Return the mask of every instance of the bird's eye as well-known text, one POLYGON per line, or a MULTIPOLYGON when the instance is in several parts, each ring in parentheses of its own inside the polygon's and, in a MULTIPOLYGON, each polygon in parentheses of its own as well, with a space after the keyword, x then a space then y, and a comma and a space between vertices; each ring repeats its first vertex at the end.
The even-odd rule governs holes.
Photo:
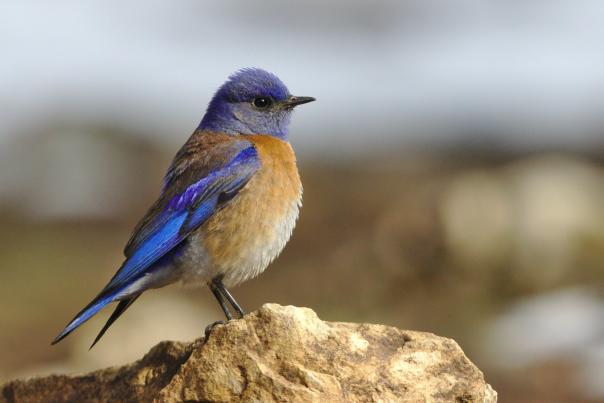
POLYGON ((271 99, 267 97, 258 97, 254 99, 253 104, 256 107, 260 109, 264 109, 269 107, 272 103, 271 99))

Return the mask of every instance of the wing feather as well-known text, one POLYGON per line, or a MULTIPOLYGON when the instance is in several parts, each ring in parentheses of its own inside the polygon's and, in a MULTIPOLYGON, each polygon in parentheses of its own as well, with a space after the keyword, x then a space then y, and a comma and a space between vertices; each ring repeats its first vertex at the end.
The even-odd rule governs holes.
MULTIPOLYGON (((246 141, 241 141, 232 148, 236 151, 231 159, 210 171, 207 175, 189 183, 184 189, 181 183, 176 181, 169 182, 163 193, 172 197, 164 197, 157 206, 153 207, 132 236, 127 249, 127 259, 103 291, 103 294, 111 290, 122 287, 140 276, 149 267, 179 244, 195 229, 201 225, 223 204, 232 198, 250 179, 260 166, 258 154, 254 146, 246 141), (171 186, 178 187, 180 192, 172 192, 171 186)), ((189 170, 194 170, 194 165, 189 165, 189 170)), ((188 175, 191 179, 197 175, 188 175)))
POLYGON ((260 161, 257 151, 251 143, 225 134, 196 132, 179 152, 172 163, 165 178, 161 196, 136 227, 124 251, 126 259, 120 268, 103 290, 84 308, 80 311, 54 340, 53 344, 57 343, 111 302, 118 300, 123 300, 95 340, 95 344, 106 330, 136 298, 144 290, 133 290, 134 294, 125 295, 125 290, 151 270, 157 261, 172 251, 213 214, 230 200, 244 187, 260 167, 260 161))

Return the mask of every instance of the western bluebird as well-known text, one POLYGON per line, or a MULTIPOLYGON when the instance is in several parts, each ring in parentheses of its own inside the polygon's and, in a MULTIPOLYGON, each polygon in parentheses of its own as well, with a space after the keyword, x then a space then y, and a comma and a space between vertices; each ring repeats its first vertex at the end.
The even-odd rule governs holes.
POLYGON ((91 302, 79 312, 51 344, 57 343, 111 302, 119 301, 114 311, 94 341, 92 347, 119 316, 147 289, 158 288, 177 281, 189 284, 208 285, 228 319, 233 319, 226 302, 242 317, 245 313, 225 287, 239 284, 260 274, 280 253, 291 236, 301 204, 302 188, 296 164, 296 158, 287 136, 291 112, 295 106, 314 101, 312 97, 292 96, 286 87, 275 75, 257 68, 247 68, 234 73, 215 93, 199 126, 175 156, 165 176, 160 195, 134 230, 124 250, 125 260, 111 280, 91 302))

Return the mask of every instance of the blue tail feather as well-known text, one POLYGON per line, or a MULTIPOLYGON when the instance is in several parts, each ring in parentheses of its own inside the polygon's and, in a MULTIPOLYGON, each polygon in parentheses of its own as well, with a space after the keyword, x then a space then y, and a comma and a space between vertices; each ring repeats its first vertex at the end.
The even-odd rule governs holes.
POLYGON ((88 320, 109 303, 113 302, 117 293, 112 293, 109 295, 100 295, 92 301, 75 316, 72 320, 51 343, 53 345, 57 343, 67 336, 82 324, 88 320))
POLYGON ((92 349, 98 342, 108 329, 128 308, 141 294, 137 294, 134 296, 120 301, 116 308, 99 333, 93 342, 89 349, 92 349))

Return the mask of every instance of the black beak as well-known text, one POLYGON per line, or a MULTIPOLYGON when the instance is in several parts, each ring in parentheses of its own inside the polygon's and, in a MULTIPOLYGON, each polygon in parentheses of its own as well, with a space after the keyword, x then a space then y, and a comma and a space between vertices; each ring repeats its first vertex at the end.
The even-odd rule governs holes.
POLYGON ((290 96, 286 101, 285 99, 284 105, 286 108, 291 109, 299 105, 315 101, 316 100, 314 97, 300 96, 290 96))

